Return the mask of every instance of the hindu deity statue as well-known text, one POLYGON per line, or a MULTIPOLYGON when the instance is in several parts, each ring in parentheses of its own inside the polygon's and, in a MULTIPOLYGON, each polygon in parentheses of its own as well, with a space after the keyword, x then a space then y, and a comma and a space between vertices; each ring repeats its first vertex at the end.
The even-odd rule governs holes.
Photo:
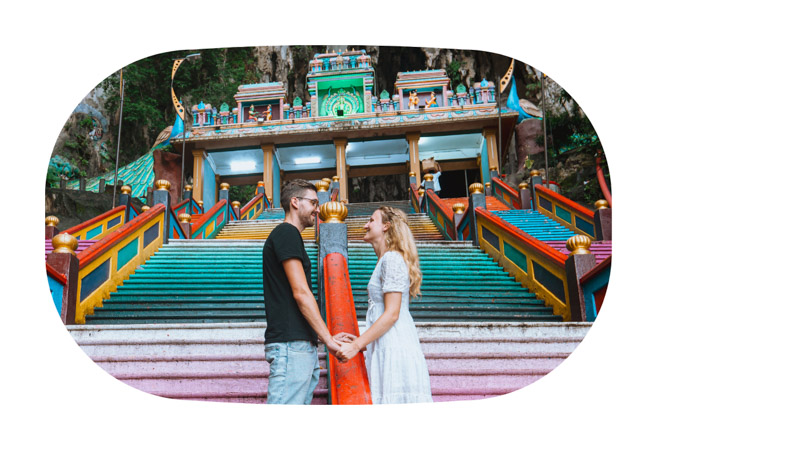
POLYGON ((429 108, 438 106, 436 99, 435 94, 432 90, 430 99, 426 101, 426 108, 429 108))
POLYGON ((409 95, 408 106, 409 109, 416 109, 419 101, 416 90, 412 90, 409 95))

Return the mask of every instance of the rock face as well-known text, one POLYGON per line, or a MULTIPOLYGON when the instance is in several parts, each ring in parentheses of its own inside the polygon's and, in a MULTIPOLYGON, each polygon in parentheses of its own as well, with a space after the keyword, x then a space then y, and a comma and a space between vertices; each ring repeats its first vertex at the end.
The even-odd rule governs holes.
MULTIPOLYGON (((62 231, 96 217, 112 209, 113 197, 113 187, 108 184, 104 193, 89 192, 85 191, 54 189, 46 188, 45 197, 45 217, 51 215, 58 217, 59 221, 58 229, 62 231)), ((134 197, 131 201, 138 211, 144 204, 134 197)), ((119 207, 119 192, 115 198, 119 207)))
POLYGON ((541 144, 537 143, 537 140, 541 140, 543 133, 543 121, 534 118, 526 120, 518 124, 515 129, 516 135, 515 139, 517 156, 517 171, 525 168, 525 164, 526 158, 530 157, 533 161, 533 167, 544 166, 544 152, 543 139, 541 144))
POLYGON ((163 179, 169 181, 171 185, 169 190, 172 207, 182 201, 181 196, 183 192, 183 187, 181 184, 180 174, 181 166, 180 155, 157 150, 153 152, 154 164, 153 168, 155 180, 159 180, 163 179))

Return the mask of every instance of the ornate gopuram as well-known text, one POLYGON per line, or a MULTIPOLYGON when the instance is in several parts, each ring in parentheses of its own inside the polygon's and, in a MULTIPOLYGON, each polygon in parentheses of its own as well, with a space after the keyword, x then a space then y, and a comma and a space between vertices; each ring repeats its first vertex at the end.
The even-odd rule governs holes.
POLYGON ((193 195, 195 200, 214 205, 219 184, 248 185, 263 181, 266 195, 277 203, 280 182, 294 178, 315 180, 338 175, 340 200, 348 202, 348 178, 410 174, 421 180, 421 160, 433 157, 439 162, 443 172, 477 170, 482 184, 489 182, 510 142, 518 112, 498 107, 494 83, 484 80, 471 86, 452 86, 444 70, 398 72, 394 86, 374 86, 375 72, 370 56, 363 49, 314 55, 306 79, 308 102, 299 97, 290 100, 282 82, 241 85, 234 97, 235 107, 231 109, 225 103, 218 109, 201 103, 192 109, 194 117, 192 129, 172 140, 175 149, 180 149, 185 139, 184 159, 192 170, 193 195))

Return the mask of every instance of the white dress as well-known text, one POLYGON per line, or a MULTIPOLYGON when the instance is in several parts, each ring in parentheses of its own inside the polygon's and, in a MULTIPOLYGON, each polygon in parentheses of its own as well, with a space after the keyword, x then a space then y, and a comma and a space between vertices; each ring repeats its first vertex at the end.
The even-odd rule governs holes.
POLYGON ((379 259, 368 284, 368 309, 366 315, 366 324, 369 328, 385 311, 384 292, 402 292, 402 300, 398 320, 384 335, 367 345, 365 352, 365 359, 373 404, 384 404, 432 402, 429 374, 416 329, 409 310, 409 291, 410 283, 407 266, 401 254, 394 251, 388 251, 379 259))

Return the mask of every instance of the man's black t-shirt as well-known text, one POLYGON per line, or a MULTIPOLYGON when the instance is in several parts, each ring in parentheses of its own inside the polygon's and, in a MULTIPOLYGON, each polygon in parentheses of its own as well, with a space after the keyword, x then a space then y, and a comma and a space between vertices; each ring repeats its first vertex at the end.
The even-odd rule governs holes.
POLYGON ((284 222, 273 229, 265 243, 262 256, 264 297, 267 325, 265 336, 265 343, 286 342, 296 340, 317 341, 317 336, 302 314, 293 295, 292 290, 283 266, 283 261, 294 258, 299 259, 302 263, 309 289, 311 288, 311 263, 303 243, 301 234, 297 228, 291 224, 284 222))

